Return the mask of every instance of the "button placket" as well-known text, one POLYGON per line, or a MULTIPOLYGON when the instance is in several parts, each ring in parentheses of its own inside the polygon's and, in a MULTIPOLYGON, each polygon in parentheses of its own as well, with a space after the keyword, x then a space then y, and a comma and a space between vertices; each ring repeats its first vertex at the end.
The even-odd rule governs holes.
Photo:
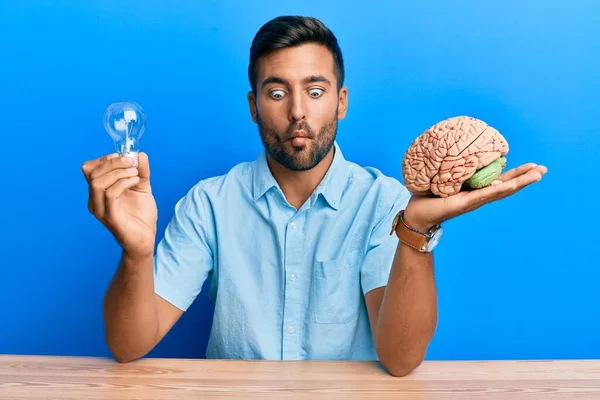
POLYGON ((302 212, 294 217, 287 225, 285 245, 285 273, 287 277, 285 284, 284 299, 284 309, 282 355, 283 359, 300 359, 299 348, 300 339, 299 331, 301 324, 300 318, 301 314, 301 301, 300 294, 302 289, 300 280, 297 271, 300 269, 303 256, 303 250, 304 238, 302 234, 303 228, 304 213, 302 212))

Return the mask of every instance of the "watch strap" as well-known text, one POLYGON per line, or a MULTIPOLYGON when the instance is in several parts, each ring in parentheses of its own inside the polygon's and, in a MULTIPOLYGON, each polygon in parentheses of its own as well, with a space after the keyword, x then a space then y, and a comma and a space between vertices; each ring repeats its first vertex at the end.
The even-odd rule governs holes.
POLYGON ((418 231, 408 226, 403 220, 404 210, 399 211, 394 220, 390 234, 391 235, 395 232, 399 240, 403 243, 421 252, 426 252, 426 245, 428 241, 429 237, 427 234, 418 231))

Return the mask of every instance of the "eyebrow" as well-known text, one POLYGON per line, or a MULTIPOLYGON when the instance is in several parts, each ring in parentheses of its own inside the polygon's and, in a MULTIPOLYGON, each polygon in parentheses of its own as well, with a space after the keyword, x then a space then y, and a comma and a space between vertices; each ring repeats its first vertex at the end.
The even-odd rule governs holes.
MULTIPOLYGON (((330 85, 331 83, 327 78, 321 75, 312 75, 307 77, 302 80, 302 84, 315 83, 319 82, 326 83, 330 85)), ((277 76, 271 76, 262 81, 262 86, 273 83, 283 84, 287 86, 290 86, 289 82, 285 79, 277 76)))

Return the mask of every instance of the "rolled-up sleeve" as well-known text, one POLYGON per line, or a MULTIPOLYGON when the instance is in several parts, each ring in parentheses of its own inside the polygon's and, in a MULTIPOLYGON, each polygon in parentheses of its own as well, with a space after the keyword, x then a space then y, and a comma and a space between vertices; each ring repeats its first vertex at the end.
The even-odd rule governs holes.
POLYGON ((213 268, 213 256, 211 248, 211 236, 213 219, 207 212, 207 200, 201 185, 197 184, 181 199, 176 204, 174 214, 165 231, 165 235, 158 245, 154 260, 154 283, 155 293, 184 312, 188 309, 200 292, 205 281, 213 268))
POLYGON ((411 195, 409 191, 398 181, 390 178, 381 193, 377 205, 377 216, 375 224, 370 237, 366 254, 362 264, 360 273, 362 290, 365 295, 371 290, 388 285, 387 284, 398 243, 398 239, 396 234, 390 234, 393 221, 397 213, 402 209, 406 208, 411 195))

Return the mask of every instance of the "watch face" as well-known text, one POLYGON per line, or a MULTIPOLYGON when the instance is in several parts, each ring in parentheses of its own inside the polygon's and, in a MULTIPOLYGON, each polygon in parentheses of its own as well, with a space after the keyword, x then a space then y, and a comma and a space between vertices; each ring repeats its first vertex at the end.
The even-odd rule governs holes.
POLYGON ((433 235, 429 241, 427 249, 428 252, 431 252, 437 245, 442 235, 443 231, 442 227, 440 225, 440 227, 433 235))

